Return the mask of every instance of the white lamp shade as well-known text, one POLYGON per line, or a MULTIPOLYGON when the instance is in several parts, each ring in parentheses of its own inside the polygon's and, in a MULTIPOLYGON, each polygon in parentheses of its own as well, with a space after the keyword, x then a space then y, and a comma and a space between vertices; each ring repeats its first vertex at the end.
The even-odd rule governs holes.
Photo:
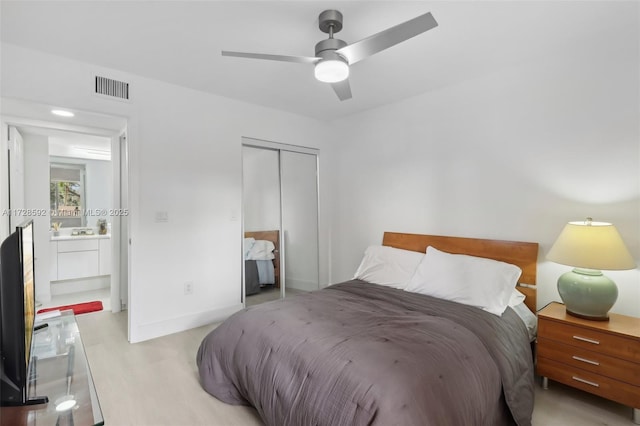
POLYGON ((315 76, 318 81, 329 83, 333 83, 345 80, 349 75, 349 67, 347 62, 336 59, 326 59, 328 60, 323 60, 317 63, 315 67, 315 76))
POLYGON ((554 262, 574 267, 601 270, 627 270, 636 268, 635 261, 629 252, 615 226, 610 223, 585 221, 587 222, 569 222, 564 228, 547 255, 547 259, 554 262))

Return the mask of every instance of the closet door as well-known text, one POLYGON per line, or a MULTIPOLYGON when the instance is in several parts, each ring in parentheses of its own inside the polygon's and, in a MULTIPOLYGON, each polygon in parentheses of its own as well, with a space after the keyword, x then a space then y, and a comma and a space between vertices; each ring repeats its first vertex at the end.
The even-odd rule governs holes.
POLYGON ((280 200, 279 151, 271 149, 243 146, 243 191, 244 231, 267 231, 280 229, 280 200))
POLYGON ((284 244, 285 293, 293 294, 298 290, 311 291, 319 288, 318 217, 318 198, 317 155, 283 150, 280 154, 281 194, 281 208, 282 229, 281 238, 284 244))

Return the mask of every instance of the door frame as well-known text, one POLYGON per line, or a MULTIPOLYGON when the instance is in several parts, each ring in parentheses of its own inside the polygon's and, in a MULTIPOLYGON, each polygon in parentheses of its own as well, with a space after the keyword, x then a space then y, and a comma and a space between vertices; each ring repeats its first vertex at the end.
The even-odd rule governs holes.
MULTIPOLYGON (((127 133, 128 122, 127 118, 115 117, 124 121, 124 128, 116 130, 36 119, 6 115, 2 115, 0 119, 1 127, 0 153, 0 175, 4 176, 11 171, 8 168, 8 140, 10 127, 30 127, 107 137, 111 139, 112 167, 112 201, 114 210, 121 209, 121 175, 120 136, 127 133), (114 156, 117 152, 119 157, 114 156)), ((122 250, 126 250, 127 257, 130 257, 129 243, 130 215, 117 217, 121 220, 112 220, 112 271, 110 285, 112 312, 119 312, 122 308, 120 301, 122 297, 121 276, 124 271, 120 271, 120 258, 122 250), (126 238, 120 238, 121 228, 120 222, 124 218, 127 235, 126 238)), ((9 184, 8 179, 0 179, 0 212, 9 208, 9 184)), ((0 219, 0 238, 4 239, 11 231, 8 217, 0 219)), ((124 166, 126 175, 126 197, 129 193, 128 161, 124 166)), ((126 285, 130 284, 130 268, 126 270, 126 285)), ((125 157, 129 159, 129 145, 125 144, 125 157)), ((127 335, 130 331, 130 312, 128 312, 127 335)), ((127 288, 125 295, 129 293, 127 288)))

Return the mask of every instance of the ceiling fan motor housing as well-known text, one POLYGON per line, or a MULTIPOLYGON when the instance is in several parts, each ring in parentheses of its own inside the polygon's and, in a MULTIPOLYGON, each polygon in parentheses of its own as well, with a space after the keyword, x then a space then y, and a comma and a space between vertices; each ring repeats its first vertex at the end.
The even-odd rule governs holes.
POLYGON ((331 56, 338 55, 335 51, 343 47, 347 46, 347 43, 339 39, 329 38, 331 39, 326 39, 321 41, 316 44, 315 49, 315 56, 325 58, 324 54, 330 54, 331 56))

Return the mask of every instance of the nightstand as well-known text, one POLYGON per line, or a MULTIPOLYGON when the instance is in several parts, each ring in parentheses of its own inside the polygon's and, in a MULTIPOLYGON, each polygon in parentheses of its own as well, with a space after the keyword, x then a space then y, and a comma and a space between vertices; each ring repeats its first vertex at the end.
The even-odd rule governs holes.
POLYGON ((547 388, 549 378, 556 381, 632 407, 634 423, 640 424, 640 318, 610 313, 610 321, 591 321, 567 315, 564 304, 552 302, 538 313, 537 358, 537 374, 543 377, 543 388, 547 388))

